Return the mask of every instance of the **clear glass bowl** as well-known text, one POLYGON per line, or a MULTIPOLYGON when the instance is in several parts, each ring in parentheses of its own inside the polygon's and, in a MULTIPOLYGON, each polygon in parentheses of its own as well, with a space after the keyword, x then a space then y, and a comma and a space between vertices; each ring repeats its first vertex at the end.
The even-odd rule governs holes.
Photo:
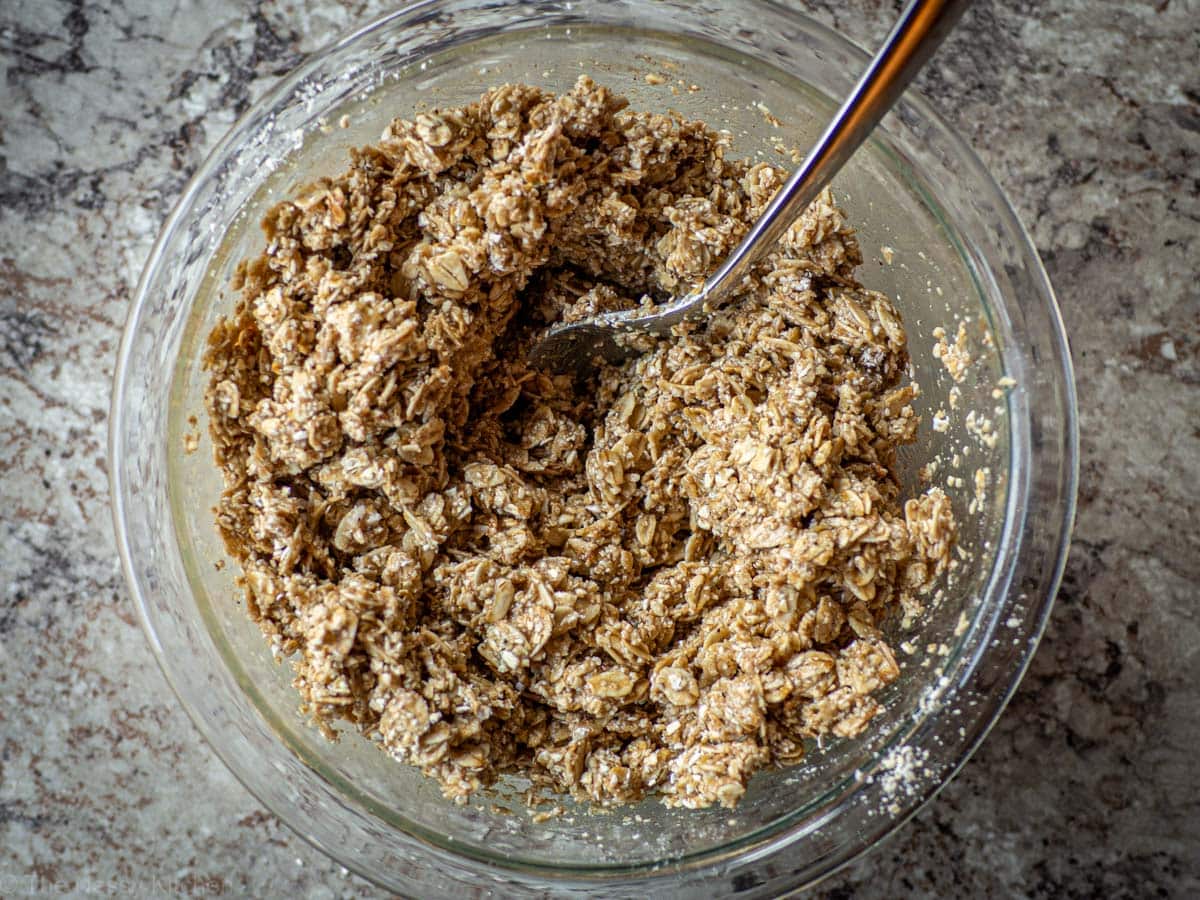
POLYGON ((648 108, 673 108, 733 132, 735 152, 790 162, 774 145, 806 147, 867 62, 866 54, 808 18, 770 3, 426 1, 379 20, 310 59, 253 107, 201 167, 163 229, 142 278, 120 349, 111 422, 112 494, 123 565, 154 650, 180 700, 217 753, 255 795, 298 832, 345 865, 388 888, 428 898, 488 888, 512 895, 589 890, 603 896, 777 895, 826 875, 894 830, 955 773, 997 718, 1036 648, 1062 570, 1073 511, 1077 465, 1076 413, 1068 352, 1055 301, 1035 251, 998 188, 969 149, 921 98, 910 94, 833 185, 861 236, 865 284, 895 296, 908 328, 914 373, 923 390, 921 440, 902 460, 910 492, 920 468, 936 460, 933 483, 947 485, 962 527, 963 558, 935 603, 910 632, 896 631, 904 673, 884 694, 885 710, 861 737, 815 744, 803 766, 758 774, 737 810, 667 810, 655 801, 606 813, 568 805, 565 816, 538 824, 513 801, 511 814, 495 810, 495 796, 457 807, 415 770, 395 763, 355 733, 330 744, 300 717, 287 663, 277 663, 243 609, 210 516, 220 485, 204 436, 198 453, 184 453, 185 436, 203 432, 201 349, 215 318, 233 304, 225 288, 236 261, 262 249, 257 223, 267 208, 303 181, 344 168, 346 147, 374 140, 392 116, 472 101, 489 85, 522 80, 562 91, 584 71, 648 108), (932 352, 938 325, 953 333, 965 320, 975 360, 958 391, 932 352), (986 469, 987 491, 975 497, 973 473, 986 469), (933 430, 934 413, 945 410, 949 427, 933 430))

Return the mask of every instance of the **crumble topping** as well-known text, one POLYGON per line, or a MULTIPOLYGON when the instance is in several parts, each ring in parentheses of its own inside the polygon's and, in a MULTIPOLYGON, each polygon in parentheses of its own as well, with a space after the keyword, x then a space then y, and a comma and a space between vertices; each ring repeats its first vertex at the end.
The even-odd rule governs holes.
POLYGON ((736 805, 755 770, 800 762, 806 738, 860 733, 880 708, 874 694, 900 671, 879 624, 892 613, 912 614, 950 560, 956 529, 948 498, 938 490, 902 498, 895 451, 916 437, 904 328, 891 301, 854 280, 862 253, 828 190, 794 224, 738 297, 711 319, 582 384, 526 366, 526 351, 549 324, 672 295, 697 285, 737 243, 787 176, 772 165, 726 158, 727 138, 692 120, 628 109, 626 101, 585 77, 562 96, 519 84, 492 89, 473 105, 394 120, 377 144, 351 151, 349 169, 274 207, 264 221, 267 250, 238 267, 236 308, 209 336, 207 405, 215 457, 226 482, 215 521, 240 569, 247 611, 292 666, 305 709, 329 737, 345 722, 434 778, 459 801, 508 773, 590 802, 612 805, 656 794, 670 806, 736 805))

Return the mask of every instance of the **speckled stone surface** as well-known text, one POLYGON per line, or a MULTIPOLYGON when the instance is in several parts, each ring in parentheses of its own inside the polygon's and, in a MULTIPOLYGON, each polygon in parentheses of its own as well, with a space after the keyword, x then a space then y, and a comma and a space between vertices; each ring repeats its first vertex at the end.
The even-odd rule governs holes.
MULTIPOLYGON (((1068 572, 1045 640, 1015 700, 981 750, 939 798, 880 849, 821 885, 822 896, 1188 897, 1200 895, 1200 511, 1200 4, 1193 0, 981 0, 920 83, 987 162, 1031 230, 1060 296, 1077 366, 1082 432, 1082 477, 1078 521, 1068 572)), ((10 0, 0 5, 0 628, 0 897, 34 894, 378 896, 377 891, 310 848, 256 803, 202 744, 157 670, 118 571, 107 498, 105 436, 109 386, 120 326, 157 228, 194 167, 247 104, 309 51, 383 10, 378 3, 118 0, 110 3, 10 0)), ((899 0, 823 1, 808 7, 861 43, 874 44, 887 29, 899 0)))

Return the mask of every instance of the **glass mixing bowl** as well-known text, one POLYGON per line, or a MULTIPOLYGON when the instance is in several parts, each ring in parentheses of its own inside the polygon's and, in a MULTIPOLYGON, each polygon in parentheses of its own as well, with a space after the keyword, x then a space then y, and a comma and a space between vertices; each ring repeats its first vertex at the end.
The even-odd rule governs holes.
POLYGON ((902 459, 907 490, 920 490, 919 471, 951 494, 961 526, 960 562, 929 609, 910 630, 894 629, 904 674, 881 695, 886 709, 861 737, 815 743, 801 766, 758 774, 737 809, 669 810, 654 801, 602 813, 568 803, 564 816, 539 823, 515 800, 519 782, 460 807, 443 799, 436 785, 352 733, 330 744, 299 715, 287 664, 276 662, 244 610, 210 516, 221 486, 204 435, 195 454, 183 449, 204 431, 200 359, 206 332, 233 301, 226 287, 236 261, 263 248, 257 223, 267 208, 301 183, 344 168, 346 147, 374 140, 392 116, 475 100, 486 86, 521 80, 563 91, 583 72, 630 96, 635 107, 678 111, 732 132, 735 152, 791 165, 789 147, 806 148, 866 63, 868 55, 806 17, 768 2, 499 2, 426 0, 379 20, 308 60, 251 109, 202 166, 164 227, 142 278, 121 346, 114 391, 110 454, 115 520, 125 572, 159 662, 198 728, 241 781, 285 822, 338 861, 387 888, 424 897, 588 891, 603 896, 777 895, 827 874, 892 832, 955 773, 995 721, 1033 654, 1061 575, 1073 513, 1077 443, 1073 386, 1065 337, 1049 284, 1029 239, 981 163, 925 101, 910 93, 834 184, 867 256, 861 279, 895 298, 906 322, 922 417, 920 440, 902 459), (933 352, 938 326, 953 338, 962 322, 975 360, 957 386, 933 352))

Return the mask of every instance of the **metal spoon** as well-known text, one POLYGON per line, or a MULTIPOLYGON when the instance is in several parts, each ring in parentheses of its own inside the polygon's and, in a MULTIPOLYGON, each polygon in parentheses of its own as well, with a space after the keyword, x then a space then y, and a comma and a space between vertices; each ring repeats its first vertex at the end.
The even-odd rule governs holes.
POLYGON ((912 0, 841 108, 799 168, 783 186, 729 257, 698 289, 647 312, 643 309, 605 313, 593 318, 552 327, 529 352, 531 365, 556 372, 589 372, 600 361, 617 364, 644 351, 651 342, 629 338, 639 335, 664 335, 681 322, 702 320, 723 303, 741 283, 744 276, 764 255, 855 152, 931 56, 962 14, 970 0, 912 0))

